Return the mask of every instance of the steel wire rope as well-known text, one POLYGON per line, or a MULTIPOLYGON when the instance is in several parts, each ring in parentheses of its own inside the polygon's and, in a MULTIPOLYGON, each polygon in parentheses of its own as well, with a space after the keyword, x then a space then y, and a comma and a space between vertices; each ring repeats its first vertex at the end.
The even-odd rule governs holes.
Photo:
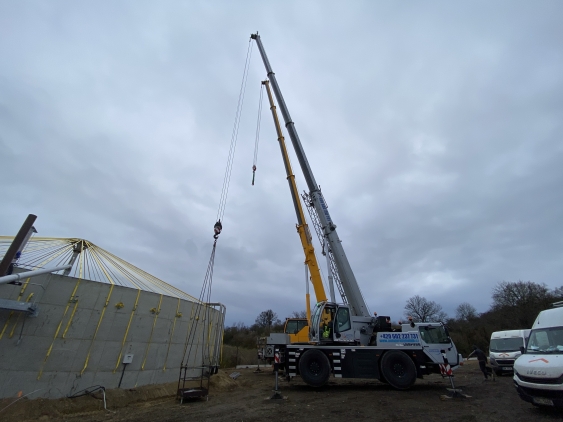
MULTIPOLYGON (((76 248, 80 248, 79 256, 83 256, 85 270, 84 271, 85 278, 91 281, 101 281, 102 277, 98 268, 90 252, 86 241, 81 242, 75 242, 71 244, 73 253, 76 248), (81 244, 81 246, 77 245, 81 244)), ((75 268, 75 274, 76 272, 76 266, 75 268)))
POLYGON ((250 38, 247 53, 239 95, 236 113, 235 114, 235 119, 227 163, 219 205, 216 221, 220 221, 223 217, 227 199, 232 168, 240 124, 240 119, 242 111, 249 66, 253 44, 250 38))
POLYGON ((92 244, 93 249, 105 262, 104 264, 106 268, 113 276, 117 284, 123 286, 131 287, 130 284, 137 288, 141 287, 137 284, 143 284, 145 287, 150 288, 143 281, 139 279, 129 272, 121 265, 120 261, 123 262, 122 260, 118 259, 114 259, 103 249, 92 244))
POLYGON ((58 258, 58 259, 55 263, 54 261, 54 266, 59 266, 64 265, 64 264, 69 262, 69 258, 73 257, 72 256, 72 249, 71 245, 67 245, 64 251, 62 251, 58 258))
POLYGON ((88 258, 91 262, 94 269, 95 275, 95 281, 100 281, 100 283, 103 279, 103 275, 101 270, 95 261, 90 251, 89 252, 88 250, 81 253, 85 253, 88 258))
POLYGON ((48 244, 44 245, 46 244, 36 243, 35 239, 31 238, 26 246, 22 252, 22 256, 25 252, 25 254, 29 254, 35 252, 35 251, 44 249, 52 247, 52 245, 48 244))
POLYGON ((258 148, 259 144, 259 140, 261 121, 262 110, 263 96, 263 90, 264 84, 261 84, 258 110, 257 125, 255 139, 255 144, 253 162, 252 171, 253 169, 252 185, 254 185, 255 179, 255 173, 257 169, 258 148))
POLYGON ((91 252, 93 257, 100 268, 104 275, 107 280, 107 284, 115 285, 115 283, 113 279, 110 274, 112 273, 110 268, 108 268, 107 264, 103 261, 96 250, 92 248, 92 244, 89 248, 91 252))
MULTIPOLYGON (((120 276, 123 281, 127 281, 131 284, 137 288, 139 288, 139 284, 145 284, 142 277, 141 277, 133 271, 132 271, 124 265, 123 261, 115 259, 108 255, 104 250, 103 255, 113 266, 120 274, 120 276)), ((156 290, 150 289, 154 292, 156 290)))
MULTIPOLYGON (((123 281, 129 280, 134 287, 138 288, 140 287, 137 283, 145 284, 142 281, 124 267, 123 264, 126 262, 105 250, 104 249, 92 244, 93 249, 109 264, 120 274, 118 282, 122 285, 123 281)), ((119 275, 112 271, 112 272, 117 279, 119 275)))
POLYGON ((39 254, 35 254, 31 259, 27 260, 29 259, 21 260, 25 263, 30 266, 34 266, 35 262, 44 260, 42 266, 50 262, 62 253, 64 252, 67 246, 66 245, 62 245, 47 251, 43 250, 43 253, 39 254))
POLYGON ((185 366, 188 365, 191 354, 191 348, 188 349, 187 345, 195 339, 198 324, 201 313, 201 309, 204 304, 203 299, 205 297, 209 298, 210 296, 213 272, 216 247, 216 240, 213 245, 211 256, 209 262, 199 298, 199 302, 193 304, 194 308, 192 325, 187 335, 182 362, 183 367, 185 362, 185 366))
POLYGON ((128 268, 132 271, 132 275, 136 274, 139 278, 139 282, 144 284, 143 279, 145 279, 150 282, 157 284, 163 285, 168 292, 173 294, 177 297, 181 296, 183 298, 187 300, 197 300, 196 298, 184 292, 165 282, 137 267, 129 263, 114 255, 110 252, 102 249, 98 247, 98 249, 101 249, 107 256, 112 257, 118 262, 122 264, 124 267, 128 268))
POLYGON ((128 278, 129 277, 139 280, 146 278, 148 279, 153 278, 158 281, 159 279, 147 273, 131 264, 127 262, 107 251, 100 248, 104 255, 109 260, 125 274, 129 274, 128 278))
POLYGON ((34 268, 41 268, 45 266, 53 261, 62 254, 66 253, 66 248, 62 247, 52 252, 53 256, 48 255, 44 257, 47 258, 36 267, 34 268))
MULTIPOLYGON (((210 307, 205 302, 209 303, 211 292, 213 271, 217 240, 222 228, 221 221, 224 215, 229 188, 237 141, 241 115, 244 102, 244 98, 253 43, 249 40, 237 106, 225 173, 219 203, 216 220, 214 241, 210 258, 200 294, 197 302, 193 302, 191 313, 192 324, 187 333, 181 365, 181 371, 184 370, 184 382, 186 379, 186 374, 193 349, 193 347, 187 347, 195 340, 197 333, 203 306, 210 307)), ((204 374, 205 357, 203 348, 205 340, 205 329, 206 324, 204 322, 202 332, 202 378, 204 374)), ((199 347, 196 343, 195 357, 197 358, 197 354, 199 347)), ((205 315, 208 315, 209 309, 205 315)))
POLYGON ((85 276, 86 276, 88 280, 93 280, 93 272, 94 270, 93 265, 88 252, 87 254, 85 250, 80 253, 84 254, 85 260, 84 258, 85 265, 84 263, 85 271, 85 276))

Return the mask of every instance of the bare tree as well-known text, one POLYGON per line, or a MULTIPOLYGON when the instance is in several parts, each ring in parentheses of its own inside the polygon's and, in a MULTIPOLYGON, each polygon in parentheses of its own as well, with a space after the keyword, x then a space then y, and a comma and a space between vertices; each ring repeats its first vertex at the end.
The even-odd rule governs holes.
POLYGON ((293 311, 290 317, 291 318, 307 318, 307 314, 306 310, 301 310, 303 311, 293 311))
POLYGON ((550 291, 545 284, 540 284, 529 281, 508 282, 504 281, 497 284, 493 289, 492 300, 493 298, 492 310, 501 313, 503 325, 510 326, 518 325, 524 327, 528 327, 532 325, 539 311, 550 307, 552 303, 560 299, 556 296, 557 292, 550 291))
POLYGON ((559 300, 563 300, 563 286, 559 287, 558 287, 553 290, 552 293, 555 299, 559 300))
POLYGON ((404 309, 404 315, 408 317, 412 317, 415 322, 435 322, 442 321, 447 319, 447 314, 442 311, 442 307, 434 301, 430 301, 425 298, 418 295, 416 295, 408 299, 404 309))
POLYGON ((462 302, 456 309, 456 319, 460 321, 469 321, 469 320, 477 318, 478 316, 476 309, 471 304, 467 302, 462 302))
POLYGON ((526 282, 521 281, 515 282, 508 282, 504 281, 497 284, 493 289, 493 308, 514 307, 526 306, 531 304, 548 302, 553 300, 553 296, 545 284, 538 284, 530 281, 526 282))
POLYGON ((257 318, 256 317, 255 323, 260 327, 265 328, 267 327, 269 331, 270 330, 272 325, 278 324, 282 323, 281 322, 278 317, 278 316, 273 310, 269 309, 269 310, 261 312, 257 318))

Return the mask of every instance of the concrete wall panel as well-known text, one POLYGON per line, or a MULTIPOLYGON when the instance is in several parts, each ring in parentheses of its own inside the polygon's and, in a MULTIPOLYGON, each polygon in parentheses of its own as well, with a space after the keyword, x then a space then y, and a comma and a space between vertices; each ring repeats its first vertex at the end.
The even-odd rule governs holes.
MULTIPOLYGON (((78 279, 55 275, 44 275, 30 280, 45 287, 30 284, 26 286, 0 285, 0 298, 24 301, 30 297, 39 305, 39 316, 34 318, 0 309, 0 398, 15 396, 20 390, 25 394, 38 390, 32 397, 62 397, 97 384, 110 388, 117 388, 123 369, 122 360, 124 354, 134 354, 133 362, 125 368, 122 389, 153 383, 177 381, 188 331, 195 319, 190 319, 193 304, 185 300, 180 301, 179 312, 177 298, 167 296, 116 285, 112 289, 110 285, 82 279, 72 299, 78 279), (140 298, 133 314, 138 293, 140 298), (52 344, 52 349, 47 360, 46 355, 52 344), (105 305, 111 290, 111 295, 107 306, 105 305), (84 368, 88 356, 88 365, 84 368)), ((201 366, 203 343, 203 326, 209 322, 201 312, 197 331, 188 350, 191 366, 201 366)), ((213 311, 213 321, 217 320, 218 312, 213 311)), ((213 329, 217 330, 217 323, 213 322, 213 329)))

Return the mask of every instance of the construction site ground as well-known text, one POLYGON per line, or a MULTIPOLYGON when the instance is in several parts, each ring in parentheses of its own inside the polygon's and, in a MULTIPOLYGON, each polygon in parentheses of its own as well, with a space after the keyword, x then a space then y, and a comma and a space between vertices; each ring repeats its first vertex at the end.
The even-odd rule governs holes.
POLYGON ((274 385, 274 376, 270 367, 262 367, 262 372, 257 373, 255 368, 222 370, 212 377, 208 399, 196 399, 180 404, 175 398, 176 383, 157 386, 146 386, 131 390, 107 390, 107 403, 108 411, 104 410, 101 393, 74 399, 65 398, 56 400, 16 398, 5 399, 0 402, 0 420, 4 422, 45 421, 93 422, 120 421, 241 421, 341 421, 369 420, 376 421, 457 421, 461 422, 502 421, 554 421, 563 419, 563 412, 553 408, 538 408, 519 399, 510 374, 499 378, 485 382, 476 362, 468 362, 455 372, 455 382, 470 398, 445 398, 450 382, 436 374, 417 381, 410 391, 397 391, 383 383, 372 380, 331 379, 328 385, 319 389, 310 388, 297 378, 288 383, 280 376, 279 389, 284 399, 271 401, 274 385), (236 372, 241 374, 234 380, 229 376, 236 372))

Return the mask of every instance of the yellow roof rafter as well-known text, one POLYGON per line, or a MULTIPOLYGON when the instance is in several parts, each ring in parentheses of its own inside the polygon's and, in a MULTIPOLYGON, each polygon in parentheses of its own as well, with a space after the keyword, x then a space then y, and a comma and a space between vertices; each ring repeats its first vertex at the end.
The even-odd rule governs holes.
MULTIPOLYGON (((30 239, 17 263, 18 267, 30 270, 53 267, 68 263, 76 249, 81 254, 80 259, 75 260, 69 275, 83 279, 138 289, 192 301, 198 301, 196 298, 146 272, 109 252, 84 239, 76 238, 53 238, 36 236, 30 239)), ((0 236, 0 259, 4 256, 13 240, 13 236, 0 236)))

